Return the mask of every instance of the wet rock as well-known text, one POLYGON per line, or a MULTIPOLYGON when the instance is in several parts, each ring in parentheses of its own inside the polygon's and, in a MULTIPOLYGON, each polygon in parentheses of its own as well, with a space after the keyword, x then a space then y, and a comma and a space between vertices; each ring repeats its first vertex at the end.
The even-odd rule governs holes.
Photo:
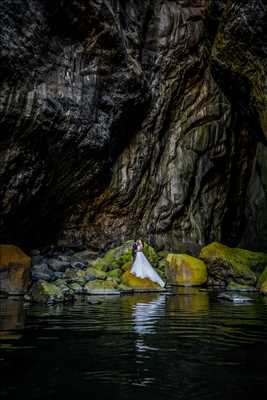
POLYGON ((92 295, 118 295, 121 293, 118 289, 118 285, 114 282, 110 280, 104 280, 106 281, 101 280, 97 280, 95 281, 86 283, 84 287, 84 293, 92 295))
POLYGON ((46 303, 52 303, 63 302, 64 300, 64 294, 60 287, 59 287, 54 284, 43 281, 39 281, 32 286, 30 293, 31 298, 33 302, 48 304, 46 303))
POLYGON ((29 281, 29 272, 31 264, 31 259, 19 248, 15 246, 11 245, 0 245, 0 291, 15 295, 21 295, 25 293, 27 289, 29 281))
POLYGON ((246 303, 251 302, 254 300, 250 298, 246 296, 245 296, 235 293, 227 292, 223 292, 218 295, 218 299, 224 300, 235 303, 246 303))
POLYGON ((66 275, 62 272, 57 272, 57 271, 53 273, 54 278, 57 279, 63 279, 65 276, 66 275))
POLYGON ((84 291, 83 287, 79 284, 75 282, 73 283, 71 283, 68 285, 71 290, 74 294, 83 294, 84 292, 84 291))
POLYGON ((215 281, 224 282, 228 282, 233 281, 237 283, 255 286, 256 282, 256 272, 262 271, 267 261, 267 254, 263 253, 259 253, 237 248, 233 248, 214 242, 203 248, 200 253, 200 258, 204 260, 208 268, 208 273, 210 277, 214 278, 215 281))
POLYGON ((168 283, 181 286, 198 286, 206 283, 207 279, 207 270, 206 266, 204 262, 200 260, 185 254, 168 254, 166 260, 167 260, 166 273, 168 283))
POLYGON ((77 283, 81 285, 84 285, 86 281, 85 279, 86 273, 86 271, 79 270, 75 270, 71 268, 72 269, 67 269, 65 272, 65 278, 67 283, 77 283))
POLYGON ((40 255, 34 255, 36 256, 32 256, 31 260, 33 267, 34 265, 38 265, 40 264, 44 261, 44 257, 40 255))
POLYGON ((36 271, 31 273, 31 279, 33 282, 41 280, 46 281, 53 281, 55 279, 54 274, 47 273, 41 272, 36 271))
POLYGON ((87 267, 87 263, 85 262, 79 261, 75 261, 71 263, 71 267, 75 269, 83 269, 87 267))
POLYGON ((30 271, 31 273, 31 279, 34 281, 42 280, 49 281, 55 279, 55 275, 53 271, 50 270, 47 264, 43 263, 43 264, 33 266, 30 271))
POLYGON ((88 282, 93 281, 97 279, 95 275, 90 274, 86 274, 84 277, 85 282, 88 282))
POLYGON ((58 287, 64 296, 67 294, 71 294, 74 293, 71 288, 69 284, 68 286, 66 282, 64 279, 58 279, 54 281, 53 284, 54 285, 58 287))
POLYGON ((69 262, 61 261, 57 259, 49 259, 47 262, 50 268, 54 271, 60 272, 64 272, 70 265, 70 263, 69 262))

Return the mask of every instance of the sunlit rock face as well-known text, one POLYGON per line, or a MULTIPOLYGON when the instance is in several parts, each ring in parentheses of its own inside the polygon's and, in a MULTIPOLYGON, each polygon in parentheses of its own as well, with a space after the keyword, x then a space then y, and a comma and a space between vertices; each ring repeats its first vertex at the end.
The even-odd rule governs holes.
POLYGON ((1 240, 27 245, 42 244, 57 238, 84 239, 93 247, 102 248, 125 239, 141 236, 158 247, 175 248, 179 242, 207 243, 215 239, 236 243, 245 235, 247 216, 247 190, 255 161, 256 142, 264 137, 265 94, 264 33, 251 21, 266 19, 264 2, 257 0, 261 13, 235 2, 198 0, 96 1, 34 0, 2 1, 0 7, 0 81, 0 174, 1 240), (250 37, 243 35, 244 21, 250 21, 253 61, 259 78, 250 78, 251 70, 248 66, 244 75, 242 65, 237 68, 232 54, 237 48, 240 59, 250 37))

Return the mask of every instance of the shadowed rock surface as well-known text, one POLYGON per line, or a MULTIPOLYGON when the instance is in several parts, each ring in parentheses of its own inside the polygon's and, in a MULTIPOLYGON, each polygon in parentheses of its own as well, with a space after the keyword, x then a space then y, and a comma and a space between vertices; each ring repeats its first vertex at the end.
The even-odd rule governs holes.
POLYGON ((266 178, 255 166, 259 162, 264 171, 264 159, 255 148, 263 145, 266 135, 266 6, 263 1, 257 0, 251 5, 235 1, 180 0, 174 1, 161 0, 133 1, 105 0, 85 1, 45 0, 14 1, 2 0, 0 7, 0 177, 0 237, 2 242, 11 241, 25 246, 42 244, 61 238, 86 240, 95 249, 106 248, 112 243, 141 236, 159 248, 175 249, 181 241, 202 244, 215 240, 236 244, 241 241, 251 247, 266 248, 267 228, 259 217, 259 210, 266 210, 267 199, 266 178), (253 206, 259 192, 261 203, 253 206))

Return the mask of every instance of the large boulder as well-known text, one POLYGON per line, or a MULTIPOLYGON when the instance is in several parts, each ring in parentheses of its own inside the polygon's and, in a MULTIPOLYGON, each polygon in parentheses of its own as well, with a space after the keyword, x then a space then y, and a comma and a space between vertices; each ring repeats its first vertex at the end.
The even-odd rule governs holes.
POLYGON ((267 280, 263 282, 260 288, 260 292, 265 296, 267 296, 267 280))
POLYGON ((267 263, 267 254, 263 253, 255 252, 242 249, 229 247, 217 242, 214 242, 202 248, 199 257, 204 260, 208 268, 209 280, 210 283, 228 283, 231 281, 242 284, 255 285, 256 283, 258 273, 262 272, 267 263))
POLYGON ((188 255, 184 254, 168 254, 166 259, 167 261, 166 270, 166 274, 168 283, 175 285, 184 286, 198 286, 204 284, 207 280, 207 270, 206 266, 204 262, 198 259, 188 255))
POLYGON ((267 296, 267 266, 266 266, 262 273, 259 277, 258 281, 257 282, 257 286, 262 294, 266 296, 267 296))
POLYGON ((257 287, 259 288, 264 284, 262 283, 267 282, 267 265, 259 277, 257 283, 257 287))
POLYGON ((9 294, 16 295, 21 295, 26 292, 29 280, 29 272, 31 264, 31 258, 26 255, 21 249, 13 245, 0 245, 0 290, 9 294))
POLYGON ((145 279, 139 278, 132 274, 128 271, 126 271, 122 276, 122 283, 128 287, 132 288, 136 291, 140 290, 141 291, 147 291, 164 290, 157 284, 151 281, 150 279, 146 278, 145 279))
POLYGON ((53 280, 55 276, 55 273, 49 269, 48 265, 44 263, 36 265, 34 265, 31 269, 31 279, 34 281, 42 280, 49 281, 53 280))

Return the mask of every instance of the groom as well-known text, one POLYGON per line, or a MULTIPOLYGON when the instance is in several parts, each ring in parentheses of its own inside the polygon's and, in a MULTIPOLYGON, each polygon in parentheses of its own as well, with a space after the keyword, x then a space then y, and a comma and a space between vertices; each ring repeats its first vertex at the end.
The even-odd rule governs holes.
POLYGON ((136 256, 138 246, 136 240, 133 244, 132 248, 132 252, 133 262, 134 263, 136 256))

